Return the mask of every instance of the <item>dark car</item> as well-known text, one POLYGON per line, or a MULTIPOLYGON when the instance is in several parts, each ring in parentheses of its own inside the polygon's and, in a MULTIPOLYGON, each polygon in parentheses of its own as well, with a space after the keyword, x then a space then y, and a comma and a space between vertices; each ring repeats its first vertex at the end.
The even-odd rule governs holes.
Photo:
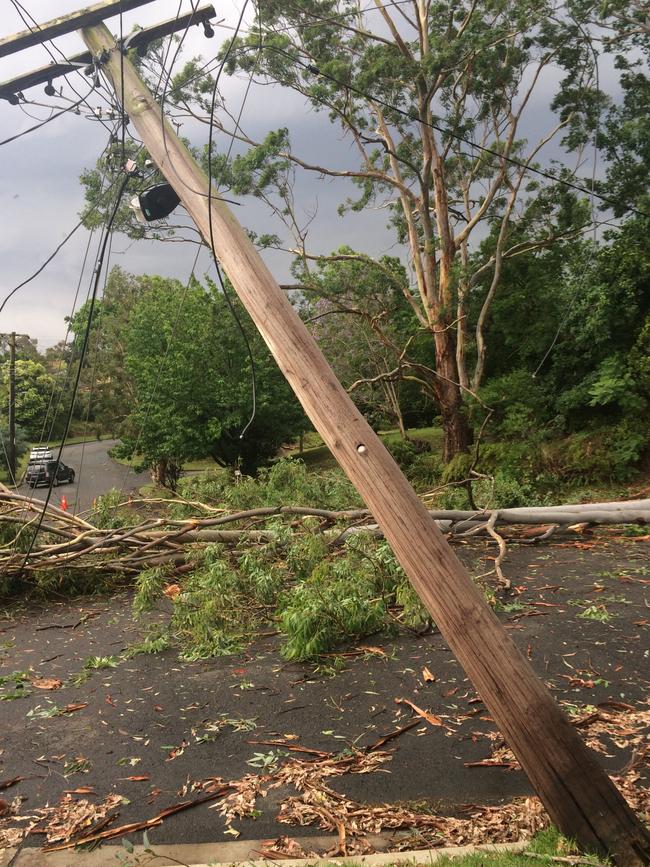
POLYGON ((44 461, 40 463, 29 463, 27 470, 25 479, 28 485, 35 487, 41 484, 51 486, 74 482, 75 476, 75 471, 71 468, 62 462, 50 461, 44 461))

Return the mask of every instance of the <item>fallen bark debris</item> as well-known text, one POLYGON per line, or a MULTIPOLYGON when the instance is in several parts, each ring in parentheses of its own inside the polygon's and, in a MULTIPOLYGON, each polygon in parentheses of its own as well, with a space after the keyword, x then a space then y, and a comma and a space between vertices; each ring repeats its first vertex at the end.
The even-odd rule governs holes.
POLYGON ((32 776, 17 776, 0 782, 0 791, 3 791, 25 780, 31 779, 35 778, 32 776))
POLYGON ((451 728, 440 718, 429 712, 422 709, 409 700, 402 698, 395 698, 394 701, 397 704, 406 704, 420 717, 421 717, 434 726, 441 726, 447 728, 451 728))
POLYGON ((56 845, 43 847, 43 851, 50 852, 66 849, 110 839, 128 834, 146 830, 161 824, 163 820, 169 816, 196 806, 222 797, 232 790, 232 786, 226 784, 218 791, 190 801, 183 802, 167 807, 155 816, 143 821, 131 823, 88 835, 56 845))
MULTIPOLYGON (((9 805, 10 819, 0 819, 0 845, 15 845, 31 830, 49 835, 44 851, 57 851, 111 839, 158 826, 167 816, 212 801, 235 836, 238 831, 231 824, 239 819, 256 815, 258 800, 273 790, 291 786, 296 793, 283 799, 277 821, 294 826, 316 825, 335 836, 327 858, 337 853, 352 856, 372 851, 367 836, 397 829, 407 833, 395 839, 394 851, 450 845, 508 842, 530 838, 549 825, 549 820, 538 798, 524 798, 499 806, 465 805, 459 815, 449 816, 434 810, 412 810, 403 804, 358 802, 329 787, 328 780, 350 774, 365 774, 386 771, 394 753, 380 749, 385 743, 421 723, 419 718, 388 734, 370 746, 349 755, 336 755, 300 747, 309 753, 323 753, 312 758, 286 757, 275 770, 251 775, 225 783, 216 777, 187 783, 179 794, 182 798, 190 792, 203 792, 201 796, 171 805, 148 819, 119 826, 105 827, 116 819, 122 796, 113 794, 97 805, 68 797, 59 805, 35 811, 36 815, 17 816, 20 797, 9 805)), ((636 750, 625 771, 612 778, 630 805, 641 817, 650 811, 650 794, 641 777, 642 764, 648 749, 644 739, 650 716, 648 705, 632 706, 622 702, 603 702, 595 712, 585 705, 580 713, 574 706, 573 721, 593 749, 604 750, 610 741, 636 750)), ((271 859, 309 856, 287 836, 265 844, 260 854, 271 859)), ((491 758, 467 766, 510 766, 511 756, 500 732, 483 733, 494 745, 491 758)))
POLYGON ((373 752, 379 750, 386 744, 410 730, 421 724, 420 723, 419 719, 417 719, 396 730, 385 735, 371 745, 365 748, 365 752, 373 752))
POLYGON ((291 744, 283 740, 247 740, 247 743, 253 745, 265 745, 281 747, 288 751, 312 755, 320 759, 331 758, 335 753, 308 748, 297 745, 291 744))

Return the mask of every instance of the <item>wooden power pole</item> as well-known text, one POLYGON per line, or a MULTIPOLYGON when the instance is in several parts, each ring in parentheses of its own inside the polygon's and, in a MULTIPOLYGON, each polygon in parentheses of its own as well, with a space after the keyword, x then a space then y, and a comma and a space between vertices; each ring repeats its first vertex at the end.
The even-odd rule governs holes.
MULTIPOLYGON (((343 389, 306 328, 265 265, 236 218, 216 195, 209 199, 207 178, 175 133, 130 61, 124 55, 101 20, 121 8, 135 8, 152 0, 106 0, 48 23, 33 31, 0 40, 0 54, 11 54, 24 46, 79 27, 91 54, 111 79, 118 100, 123 93, 124 108, 161 172, 173 187, 209 245, 211 215, 214 238, 214 250, 243 303, 312 422, 369 507, 405 571, 449 645, 483 699, 557 827, 587 849, 612 856, 621 867, 639 867, 650 863, 650 837, 496 618, 386 449, 343 389)), ((60 73, 48 68, 2 85, 0 97, 13 101, 16 91, 60 73)), ((190 22, 198 23, 200 9, 190 15, 190 22)), ((160 25, 166 33, 173 32, 173 23, 160 25)))
POLYGON ((555 824, 587 849, 614 856, 618 864, 628 867, 650 863, 650 837, 629 807, 493 614, 403 474, 336 378, 327 361, 227 205, 214 195, 209 203, 207 178, 167 121, 132 64, 121 54, 105 24, 82 29, 83 38, 94 57, 105 56, 104 70, 111 80, 118 100, 124 93, 124 108, 157 166, 173 187, 209 245, 209 210, 211 206, 215 254, 312 422, 369 507, 421 599, 498 724, 555 824))

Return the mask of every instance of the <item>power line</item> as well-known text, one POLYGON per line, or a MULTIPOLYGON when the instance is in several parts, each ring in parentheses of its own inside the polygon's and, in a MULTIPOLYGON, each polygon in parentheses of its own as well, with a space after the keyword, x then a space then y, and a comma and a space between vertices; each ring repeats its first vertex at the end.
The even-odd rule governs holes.
MULTIPOLYGON (((48 445, 52 441, 59 412, 64 401, 74 362, 74 344, 72 344, 63 382, 61 383, 61 375, 64 362, 64 357, 60 359, 57 373, 53 385, 43 423, 39 445, 43 444, 50 414, 56 393, 56 403, 51 418, 47 440, 48 445)), ((65 349, 72 329, 72 322, 77 306, 77 302, 95 229, 93 227, 90 231, 70 312, 65 336, 63 342, 65 349)), ((101 246, 101 238, 100 238, 90 275, 95 271, 99 258, 101 246)), ((86 295, 85 304, 89 300, 92 284, 90 279, 86 295)), ((106 179, 106 178, 105 172, 100 181, 100 192, 106 179)), ((106 194, 116 185, 117 179, 108 186, 106 194)), ((30 505, 35 494, 35 489, 31 490, 29 500, 30 505)), ((110 145, 110 138, 100 157, 104 154, 110 145)))
MULTIPOLYGON (((4 308, 13 295, 26 285, 36 278, 47 266, 80 228, 84 225, 84 218, 81 218, 75 225, 45 261, 41 265, 37 270, 8 293, 5 297, 0 305, 0 315, 4 308)), ((116 178, 109 186, 106 191, 108 195, 117 182, 116 178)), ((100 157, 105 153, 106 147, 100 157)))
MULTIPOLYGON (((442 135, 456 140, 479 151, 516 166, 523 170, 540 176, 566 187, 596 198, 611 206, 617 206, 643 217, 650 217, 650 213, 632 206, 625 206, 620 202, 603 195, 581 185, 511 157, 507 156, 492 148, 478 144, 447 128, 421 118, 381 98, 368 93, 352 84, 341 80, 321 70, 313 64, 308 63, 276 46, 262 45, 241 46, 239 50, 244 51, 263 49, 277 53, 314 75, 328 80, 345 89, 394 112, 415 123, 420 123, 437 131, 442 135)), ((311 93, 307 98, 312 98, 329 107, 329 102, 311 93)))
MULTIPOLYGON (((42 30, 37 21, 19 0, 10 0, 21 19, 30 32, 35 35, 42 30), (29 24, 29 18, 33 25, 29 24)), ((64 77, 72 91, 83 101, 92 113, 93 109, 70 82, 67 73, 64 77)), ((52 46, 63 59, 67 63, 72 63, 69 59, 58 47, 54 41, 48 40, 52 46)), ((46 41, 39 42, 55 64, 57 62, 56 58, 45 42, 46 41)), ((110 102, 102 93, 97 94, 112 107, 110 102)), ((108 126, 100 119, 99 120, 108 130, 108 126)), ((77 74, 81 75, 80 71, 76 70, 77 74)), ((94 83, 93 89, 96 87, 94 83)))
MULTIPOLYGON (((73 514, 77 514, 79 503, 79 491, 84 467, 85 449, 88 433, 88 425, 96 382, 97 373, 102 335, 102 329, 104 317, 102 316, 103 308, 101 308, 96 321, 97 329, 97 338, 91 376, 84 426, 83 441, 81 445, 81 456, 77 475, 78 477, 77 495, 73 509, 73 514)), ((113 235, 111 233, 106 260, 106 265, 104 273, 104 280, 102 292, 102 299, 104 298, 109 276, 109 271, 112 249, 113 235)))
MULTIPOLYGON (((214 124, 214 116, 218 83, 242 23, 245 12, 248 4, 248 0, 244 1, 234 35, 223 57, 213 85, 211 101, 210 120, 207 156, 208 162, 208 218, 210 242, 210 246, 219 283, 223 294, 233 318, 236 323, 244 341, 251 366, 251 378, 252 402, 251 415, 239 435, 239 439, 241 440, 253 422, 256 414, 257 404, 257 383, 255 363, 250 342, 239 317, 234 303, 226 287, 214 249, 214 242, 212 208, 212 151, 214 124)), ((248 93, 248 89, 245 95, 240 114, 240 119, 248 93)), ((231 141, 231 147, 234 137, 231 141)))
MULTIPOLYGON (((112 227, 118 211, 123 193, 129 181, 129 175, 125 175, 119 187, 112 212, 106 225, 95 272, 95 278, 93 282, 87 321, 76 375, 62 439, 59 448, 56 460, 57 469, 60 464, 62 452, 68 435, 84 360, 88 344, 103 262, 106 249, 112 231, 112 227)), ((43 522, 44 518, 51 496, 55 479, 52 477, 47 495, 34 532, 30 541, 29 547, 21 566, 21 571, 25 568, 43 522)))
MULTIPOLYGON (((600 99, 596 102, 599 107, 595 130, 591 182, 591 189, 590 206, 593 235, 590 260, 587 266, 581 269, 578 286, 567 308, 563 313, 558 324, 556 331, 548 348, 532 374, 534 380, 556 346, 563 328, 569 320, 569 315, 575 306, 579 293, 587 279, 590 269, 593 265, 594 253, 596 249, 598 228, 596 219, 594 195, 599 151, 598 144, 601 116, 600 99)), ((594 60, 597 93, 600 97, 600 78, 598 62, 598 56, 590 40, 588 40, 594 60)), ((585 35, 582 26, 576 22, 579 29, 585 35)))
POLYGON ((0 147, 17 140, 30 133, 40 129, 50 122, 75 109, 84 102, 87 106, 87 98, 95 89, 94 84, 86 96, 81 98, 69 106, 60 110, 52 115, 29 128, 4 140, 0 141, 0 147))
POLYGON ((124 83, 123 68, 124 55, 123 46, 124 42, 123 25, 123 0, 120 0, 119 13, 120 66, 121 74, 121 97, 120 101, 121 111, 121 155, 122 165, 125 165, 126 160, 125 149, 126 123, 126 117, 124 109, 124 83))
POLYGON ((22 288, 38 276, 55 257, 58 253, 72 237, 83 224, 83 218, 72 229, 50 255, 34 273, 9 292, 0 305, 0 312, 1 314, 5 306, 12 296, 22 288))

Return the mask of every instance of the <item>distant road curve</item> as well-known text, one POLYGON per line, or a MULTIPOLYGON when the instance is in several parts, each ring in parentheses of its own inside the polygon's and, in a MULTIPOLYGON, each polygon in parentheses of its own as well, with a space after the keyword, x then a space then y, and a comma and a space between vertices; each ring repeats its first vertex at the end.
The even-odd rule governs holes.
MULTIPOLYGON (((136 473, 130 468, 116 462, 108 456, 108 450, 118 442, 117 440, 97 440, 64 447, 61 460, 75 470, 75 483, 55 487, 52 493, 51 502, 59 506, 64 495, 70 512, 76 513, 90 509, 96 497, 114 488, 122 490, 127 494, 152 480, 148 472, 136 473)), ((44 486, 34 489, 34 499, 44 499, 47 490, 44 486)), ((18 489, 21 494, 29 496, 33 489, 25 484, 18 489)))

